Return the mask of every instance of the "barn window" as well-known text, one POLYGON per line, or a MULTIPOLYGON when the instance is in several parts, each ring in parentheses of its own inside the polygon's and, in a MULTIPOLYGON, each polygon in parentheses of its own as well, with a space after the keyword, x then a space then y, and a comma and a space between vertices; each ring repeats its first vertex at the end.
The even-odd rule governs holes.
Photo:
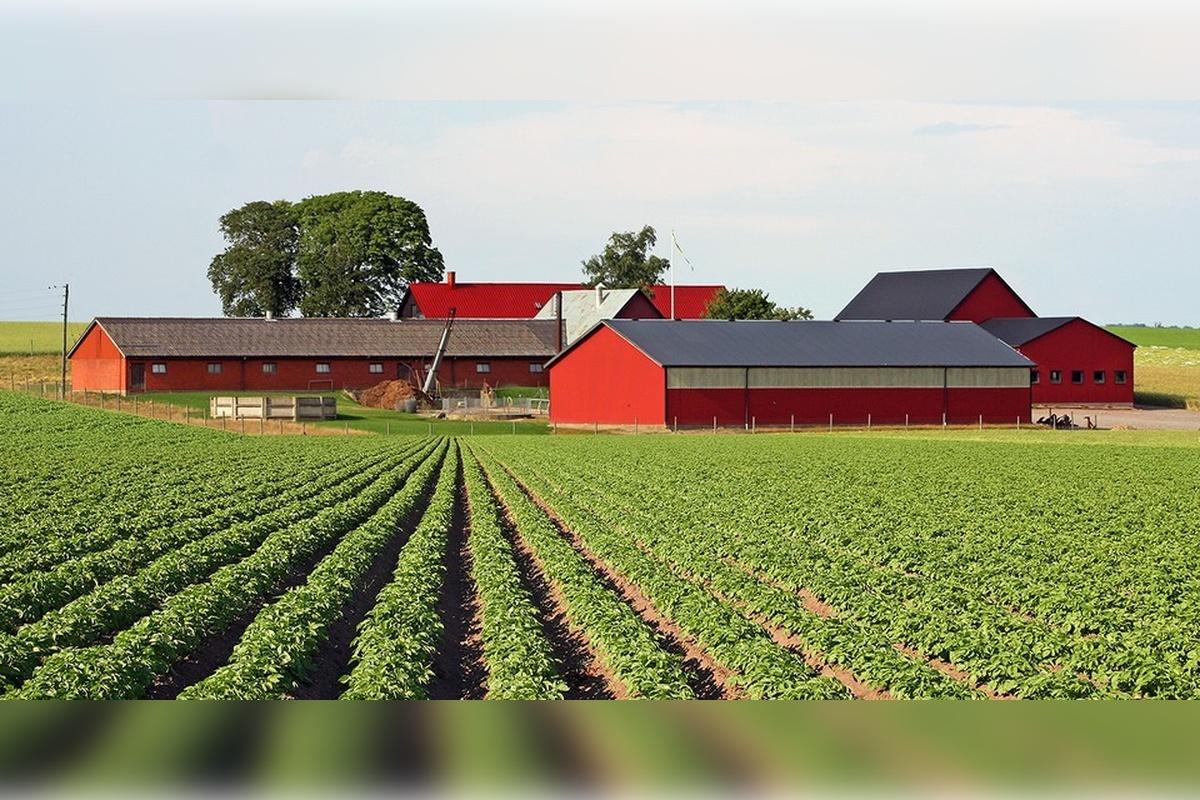
POLYGON ((1040 381, 1040 374, 1038 370, 1031 370, 1030 382, 1034 385, 1038 384, 1040 381))
POLYGON ((222 370, 222 364, 218 362, 211 362, 207 364, 207 370, 208 374, 213 375, 221 374, 222 370))
POLYGON ((1073 370, 1071 374, 1071 380, 1072 384, 1083 384, 1084 380, 1084 374, 1082 370, 1073 370))
POLYGON ((490 373, 490 363, 486 362, 477 362, 475 366, 476 372, 481 374, 486 373, 490 373))
POLYGON ((327 374, 331 372, 331 368, 329 362, 320 362, 315 364, 315 369, 316 373, 321 374, 327 374))
POLYGON ((543 364, 536 362, 534 362, 529 364, 529 372, 535 374, 543 372, 543 364))
POLYGON ((376 374, 382 374, 384 370, 383 368, 383 364, 379 362, 369 363, 369 373, 376 374))
POLYGON ((1105 371, 1101 370, 1093 371, 1093 382, 1096 384, 1104 384, 1106 381, 1106 376, 1105 371))
POLYGON ((1050 370, 1050 382, 1053 384, 1060 384, 1062 381, 1062 374, 1060 370, 1050 370))
POLYGON ((1116 370, 1114 373, 1114 382, 1117 384, 1126 384, 1127 378, 1126 371, 1122 370, 1116 370))
POLYGON ((153 363, 151 366, 151 370, 152 374, 166 374, 167 370, 167 365, 164 363, 153 363))
POLYGON ((274 362, 264 362, 262 365, 262 374, 277 374, 277 364, 274 362))

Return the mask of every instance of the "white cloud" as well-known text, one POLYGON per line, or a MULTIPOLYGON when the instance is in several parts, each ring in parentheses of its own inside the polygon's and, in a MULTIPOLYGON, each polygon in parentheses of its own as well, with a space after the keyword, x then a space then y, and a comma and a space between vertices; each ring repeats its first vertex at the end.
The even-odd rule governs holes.
POLYGON ((465 203, 491 207, 523 203, 566 204, 577 210, 622 203, 728 207, 769 200, 889 194, 917 187, 922 194, 974 194, 1006 186, 1062 186, 1082 182, 1135 182, 1165 165, 1194 165, 1200 161, 1200 149, 1162 145, 1129 136, 1112 122, 1059 108, 895 103, 839 104, 818 107, 745 105, 712 109, 656 105, 580 106, 517 115, 502 120, 452 126, 428 142, 416 143, 354 138, 337 153, 306 156, 305 167, 389 178, 405 186, 420 186, 465 203), (917 131, 948 125, 960 133, 952 136, 922 136, 917 131))

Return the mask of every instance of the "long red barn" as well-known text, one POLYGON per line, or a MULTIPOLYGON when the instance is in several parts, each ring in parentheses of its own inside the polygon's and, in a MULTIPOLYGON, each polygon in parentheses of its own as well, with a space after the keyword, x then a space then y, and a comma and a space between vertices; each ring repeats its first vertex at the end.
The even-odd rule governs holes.
MULTIPOLYGON (((127 393, 150 391, 306 391, 368 387, 386 379, 418 380, 426 373, 446 324, 440 320, 201 318, 130 318, 100 317, 92 321, 70 352, 73 389, 127 393)), ((437 378, 442 387, 480 388, 485 382, 491 386, 540 386, 546 383, 542 365, 557 352, 557 323, 552 320, 463 320, 456 321, 437 378)))

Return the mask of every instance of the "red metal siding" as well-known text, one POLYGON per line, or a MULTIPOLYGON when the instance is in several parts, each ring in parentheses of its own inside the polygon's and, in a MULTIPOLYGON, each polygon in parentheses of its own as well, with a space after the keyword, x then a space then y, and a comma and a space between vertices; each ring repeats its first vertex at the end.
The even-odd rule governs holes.
POLYGON ((656 307, 654 303, 642 293, 634 295, 616 316, 625 319, 657 319, 663 316, 656 307))
POLYGON ((668 391, 668 423, 690 426, 711 426, 716 415, 718 425, 789 425, 793 418, 797 425, 828 425, 832 413, 834 425, 866 425, 869 417, 872 424, 902 425, 906 419, 912 424, 941 424, 944 411, 950 424, 976 423, 981 413, 985 423, 1015 423, 1018 417, 1026 424, 1030 419, 1029 389, 925 389, 921 388, 839 389, 770 389, 758 388, 747 391, 742 389, 673 389, 668 391))
POLYGON ((74 390, 122 392, 126 389, 126 373, 123 356, 109 337, 99 326, 95 324, 71 355, 71 385, 74 390))
POLYGON ((550 367, 551 417, 552 422, 568 424, 619 424, 664 425, 666 371, 608 328, 602 326, 576 345, 569 355, 550 367))
MULTIPOLYGON (((708 306, 720 291, 726 287, 719 285, 675 285, 675 319, 703 319, 708 306)), ((671 313, 671 288, 669 284, 665 285, 660 284, 649 287, 652 295, 652 301, 662 318, 669 318, 671 313)))
POLYGON ((996 274, 989 274, 951 313, 946 319, 956 321, 971 321, 977 324, 996 317, 1030 317, 1035 316, 1011 289, 996 274))
POLYGON ((1033 402, 1037 404, 1132 404, 1134 397, 1134 346, 1083 320, 1075 320, 1016 349, 1037 364, 1039 383, 1033 386, 1033 402), (1072 384, 1071 373, 1075 370, 1082 370, 1084 380, 1083 384, 1072 384), (1062 384, 1051 384, 1049 373, 1058 369, 1062 374, 1062 384), (1126 371, 1126 383, 1122 385, 1115 383, 1116 370, 1126 371), (1094 371, 1105 371, 1104 384, 1094 382, 1094 371))
MULTIPOLYGON (((279 358, 270 359, 130 359, 129 364, 143 363, 145 367, 146 391, 308 391, 367 387, 385 380, 410 377, 410 368, 422 369, 424 362, 392 358, 362 359, 314 358, 310 359, 279 358), (166 374, 153 374, 153 363, 167 364, 166 374), (330 373, 317 373, 316 363, 330 363, 330 373), (221 363, 220 374, 209 374, 209 363, 221 363), (268 362, 276 365, 275 373, 263 373, 263 364, 268 362), (371 373, 369 367, 373 363, 383 364, 383 373, 371 373)), ((539 386, 547 384, 545 373, 530 373, 530 364, 542 364, 542 357, 529 358, 444 359, 439 368, 439 378, 443 387, 480 388, 485 381, 491 386, 539 386), (476 371, 476 361, 490 363, 490 373, 480 373, 476 371)))

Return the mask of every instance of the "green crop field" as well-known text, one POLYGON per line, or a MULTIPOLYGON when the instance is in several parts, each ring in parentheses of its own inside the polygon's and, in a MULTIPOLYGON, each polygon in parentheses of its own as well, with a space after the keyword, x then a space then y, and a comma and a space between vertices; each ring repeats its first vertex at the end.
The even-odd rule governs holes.
MULTIPOLYGON (((26 322, 0 321, 0 355, 33 355, 53 353, 62 353, 62 322, 26 322)), ((68 348, 75 340, 85 329, 87 323, 71 322, 68 326, 68 348)))
POLYGON ((251 437, 0 392, 0 487, 0 689, 8 698, 559 698, 792 698, 1199 697, 1200 537, 1195 499, 1200 493, 1200 442, 1195 433, 992 431, 655 436, 462 436, 251 437))
POLYGON ((1119 326, 1106 326, 1109 330, 1141 347, 1153 347, 1180 348, 1194 350, 1200 350, 1200 328, 1188 327, 1119 326))

